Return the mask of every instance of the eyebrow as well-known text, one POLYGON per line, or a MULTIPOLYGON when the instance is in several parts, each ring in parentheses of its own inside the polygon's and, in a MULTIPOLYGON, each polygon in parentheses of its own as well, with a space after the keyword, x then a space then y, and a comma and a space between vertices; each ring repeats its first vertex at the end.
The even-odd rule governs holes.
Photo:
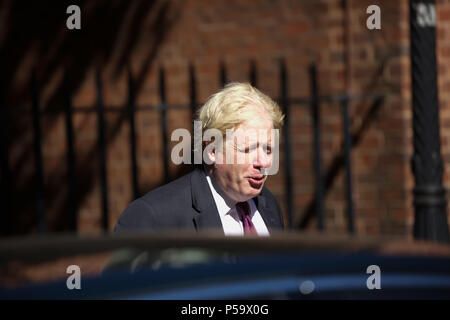
POLYGON ((239 145, 235 144, 236 147, 241 148, 253 148, 257 146, 258 145, 262 145, 263 148, 270 148, 272 147, 271 143, 262 143, 264 144, 258 143, 252 143, 247 145, 246 143, 243 145, 239 145))
POLYGON ((253 147, 256 145, 261 145, 266 148, 270 146, 271 148, 272 144, 272 140, 266 142, 268 143, 253 142, 247 145, 248 141, 246 138, 244 141, 240 140, 235 137, 233 142, 233 146, 236 148, 249 147, 253 147), (240 142, 243 144, 238 144, 238 142, 240 142))

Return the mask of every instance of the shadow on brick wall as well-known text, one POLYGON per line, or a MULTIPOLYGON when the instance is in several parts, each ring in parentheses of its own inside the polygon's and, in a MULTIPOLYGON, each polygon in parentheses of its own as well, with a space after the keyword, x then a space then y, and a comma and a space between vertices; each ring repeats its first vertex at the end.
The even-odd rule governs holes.
MULTIPOLYGON (((13 199, 7 199, 10 204, 8 222, 3 225, 3 234, 13 234, 28 233, 36 230, 37 220, 35 205, 36 193, 36 176, 34 171, 26 168, 33 162, 34 152, 33 139, 30 139, 31 84, 33 71, 35 72, 39 90, 50 83, 54 88, 40 112, 48 115, 45 125, 41 127, 41 141, 46 139, 64 110, 65 102, 65 85, 63 77, 58 75, 62 71, 68 74, 68 89, 72 92, 79 90, 90 70, 103 68, 107 64, 113 71, 113 76, 118 77, 129 70, 133 51, 136 47, 145 22, 151 21, 151 26, 145 25, 145 32, 151 32, 154 41, 149 44, 142 65, 135 72, 135 94, 139 94, 146 76, 154 61, 160 46, 165 40, 167 34, 176 20, 181 9, 178 3, 176 8, 173 2, 156 0, 106 1, 4 1, 0 4, 2 27, 0 54, 2 90, 4 94, 3 103, 10 119, 6 132, 9 146, 21 145, 20 153, 14 156, 14 162, 9 164, 12 187, 9 192, 13 199), (66 25, 67 14, 65 8, 75 3, 81 7, 81 30, 67 30, 66 25), (111 57, 115 55, 115 64, 111 66, 111 57), (21 176, 20 182, 14 179, 21 176)), ((66 159, 62 157, 60 162, 53 166, 51 172, 45 172, 45 208, 51 208, 52 215, 47 217, 48 231, 56 232, 70 230, 67 214, 69 195, 60 191, 67 181, 66 173, 67 169, 66 159)), ((98 169, 97 149, 95 145, 76 160, 77 186, 76 203, 80 204, 92 190, 98 169)), ((117 137, 120 128, 126 120, 126 112, 109 124, 105 134, 106 146, 117 137)))

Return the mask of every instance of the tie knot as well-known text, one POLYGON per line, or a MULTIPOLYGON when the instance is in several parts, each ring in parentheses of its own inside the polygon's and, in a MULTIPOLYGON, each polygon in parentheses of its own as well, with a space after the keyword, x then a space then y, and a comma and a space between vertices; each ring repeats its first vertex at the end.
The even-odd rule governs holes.
POLYGON ((250 214, 250 212, 249 207, 247 202, 240 202, 235 206, 238 208, 238 212, 242 214, 243 215, 249 216, 250 214))
POLYGON ((250 211, 249 204, 246 202, 241 202, 236 204, 236 208, 238 212, 243 224, 244 234, 257 234, 256 228, 255 227, 252 222, 252 220, 250 216, 250 211))

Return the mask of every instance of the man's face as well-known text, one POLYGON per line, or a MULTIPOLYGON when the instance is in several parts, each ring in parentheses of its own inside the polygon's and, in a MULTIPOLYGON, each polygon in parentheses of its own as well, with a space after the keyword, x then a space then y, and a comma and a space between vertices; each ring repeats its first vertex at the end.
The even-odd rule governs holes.
POLYGON ((233 200, 239 202, 245 201, 256 196, 261 192, 267 176, 262 174, 261 169, 270 167, 272 163, 271 142, 271 131, 273 128, 272 121, 267 113, 262 109, 253 107, 251 120, 246 121, 235 130, 234 136, 226 135, 224 140, 223 153, 216 152, 215 156, 216 160, 221 158, 221 161, 216 161, 216 165, 213 171, 213 175, 220 185, 223 191, 233 200))

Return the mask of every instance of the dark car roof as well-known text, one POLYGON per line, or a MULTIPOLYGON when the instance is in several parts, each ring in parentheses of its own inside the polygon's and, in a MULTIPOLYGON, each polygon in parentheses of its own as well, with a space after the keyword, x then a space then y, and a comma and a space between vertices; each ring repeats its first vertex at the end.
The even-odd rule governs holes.
POLYGON ((143 234, 125 234, 97 237, 66 236, 38 237, 31 239, 8 239, 0 243, 0 263, 5 266, 11 261, 23 260, 32 263, 42 260, 49 261, 66 256, 76 257, 88 253, 92 255, 107 251, 113 252, 100 273, 83 277, 83 290, 67 290, 66 279, 30 283, 12 288, 4 287, 0 290, 0 297, 4 299, 159 299, 239 299, 258 298, 281 299, 330 299, 414 298, 433 297, 450 299, 450 246, 423 242, 415 242, 395 237, 364 238, 341 236, 300 235, 293 233, 276 234, 269 238, 240 238, 209 234, 195 236, 188 234, 143 234), (381 269, 382 290, 369 290, 366 283, 369 275, 367 267, 375 265, 381 269), (307 294, 301 288, 306 285, 312 286, 312 292, 307 294))

